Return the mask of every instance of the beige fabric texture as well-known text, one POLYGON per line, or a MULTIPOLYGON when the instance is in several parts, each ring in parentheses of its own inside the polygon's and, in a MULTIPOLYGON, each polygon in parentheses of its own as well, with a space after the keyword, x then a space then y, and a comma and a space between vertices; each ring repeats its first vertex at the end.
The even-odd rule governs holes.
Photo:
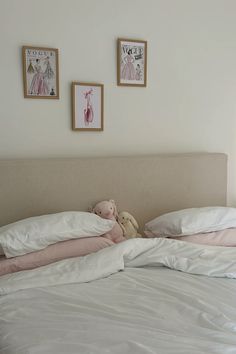
POLYGON ((107 199, 115 199, 119 211, 127 211, 132 214, 139 223, 141 233, 145 223, 153 218, 166 212, 192 207, 226 205, 227 185, 227 155, 219 153, 198 153, 194 154, 183 154, 117 157, 46 159, 38 159, 0 160, 0 226, 28 217, 70 210, 85 211, 99 201, 107 199))

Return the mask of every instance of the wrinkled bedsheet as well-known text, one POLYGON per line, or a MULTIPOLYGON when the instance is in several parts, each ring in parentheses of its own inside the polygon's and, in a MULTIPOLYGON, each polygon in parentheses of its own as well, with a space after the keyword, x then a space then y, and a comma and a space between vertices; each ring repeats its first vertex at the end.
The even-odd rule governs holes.
POLYGON ((76 284, 69 284, 22 290, 0 297, 0 354, 91 354, 200 354, 231 354, 236 353, 236 281, 232 279, 213 278, 188 274, 164 268, 127 268, 123 271, 108 277, 88 283, 76 284))
POLYGON ((0 287, 2 294, 0 298, 0 354, 101 354, 105 353, 116 354, 228 354, 236 354, 236 278, 236 271, 235 260, 236 250, 232 248, 210 247, 188 244, 184 242, 160 239, 148 240, 136 240, 128 241, 86 257, 63 261, 31 271, 21 272, 0 278, 0 287))
POLYGON ((125 269, 125 267, 140 267, 145 266, 162 267, 162 266, 192 274, 205 275, 213 277, 236 278, 236 248, 230 247, 222 247, 201 245, 180 241, 161 238, 156 238, 152 239, 131 239, 121 243, 102 250, 84 257, 75 257, 71 259, 67 259, 45 266, 32 270, 23 271, 6 275, 0 277, 0 295, 6 294, 17 290, 45 286, 49 286, 70 283, 82 283, 95 280, 100 279, 125 269))

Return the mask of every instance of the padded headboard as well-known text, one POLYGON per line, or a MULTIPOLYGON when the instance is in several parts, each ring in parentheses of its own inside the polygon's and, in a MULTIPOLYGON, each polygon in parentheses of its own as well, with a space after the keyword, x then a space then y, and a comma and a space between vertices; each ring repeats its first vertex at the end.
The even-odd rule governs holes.
POLYGON ((213 205, 226 205, 227 183, 227 158, 226 154, 210 153, 202 154, 187 154, 117 157, 49 159, 19 160, 0 160, 0 226, 27 217, 69 210, 78 210, 87 211, 89 207, 101 200, 114 198, 120 211, 125 210, 133 214, 142 228, 146 221, 165 212, 183 208, 213 205))

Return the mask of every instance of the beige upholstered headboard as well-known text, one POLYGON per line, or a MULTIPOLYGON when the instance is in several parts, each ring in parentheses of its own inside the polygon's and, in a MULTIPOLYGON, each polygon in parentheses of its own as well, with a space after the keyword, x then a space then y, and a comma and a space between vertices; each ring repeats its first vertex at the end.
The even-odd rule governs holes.
POLYGON ((87 211, 88 207, 101 200, 112 199, 116 201, 119 210, 126 210, 133 214, 141 226, 141 230, 146 221, 165 212, 182 208, 215 205, 226 205, 227 175, 227 156, 223 154, 207 153, 203 154, 185 154, 103 158, 36 159, 32 160, 0 160, 0 226, 27 217, 69 210, 80 210, 87 211))

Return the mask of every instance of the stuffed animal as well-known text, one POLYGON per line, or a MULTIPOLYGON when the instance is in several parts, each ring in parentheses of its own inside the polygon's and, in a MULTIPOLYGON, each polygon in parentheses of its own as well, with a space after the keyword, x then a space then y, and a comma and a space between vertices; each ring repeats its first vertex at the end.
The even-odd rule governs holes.
POLYGON ((118 214, 118 221, 122 224, 124 229, 125 229, 124 235, 126 238, 130 238, 141 237, 141 235, 137 232, 139 227, 138 223, 137 222, 133 216, 129 213, 125 211, 123 211, 118 214))
POLYGON ((102 201, 96 204, 90 211, 94 213, 103 218, 113 220, 115 221, 115 224, 111 231, 108 231, 110 232, 103 235, 103 236, 111 240, 115 243, 117 243, 121 242, 125 240, 124 235, 124 231, 123 227, 118 221, 118 217, 117 208, 115 203, 114 200, 108 200, 106 201, 102 201))

